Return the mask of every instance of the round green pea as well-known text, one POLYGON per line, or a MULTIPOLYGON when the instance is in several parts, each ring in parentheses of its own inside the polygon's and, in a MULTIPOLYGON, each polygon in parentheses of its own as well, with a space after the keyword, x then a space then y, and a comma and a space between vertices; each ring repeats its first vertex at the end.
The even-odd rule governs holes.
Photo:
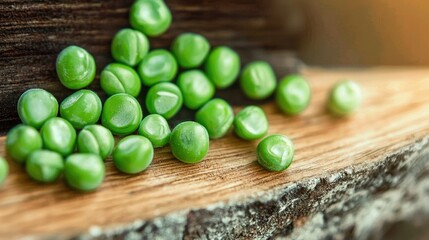
POLYGON ((144 33, 149 36, 156 36, 160 35, 166 31, 169 27, 172 21, 172 16, 170 11, 163 0, 139 0, 134 3, 131 8, 130 13, 130 23, 133 28, 138 30, 144 33))
POLYGON ((102 103, 100 99, 96 93, 92 91, 88 90, 80 90, 65 98, 62 102, 60 106, 60 113, 61 117, 65 119, 71 123, 74 128, 80 129, 87 125, 93 124, 99 121, 102 109, 102 103))
POLYGON ((139 127, 138 131, 139 135, 142 135, 150 140, 154 148, 162 147, 168 144, 170 137, 171 131, 168 123, 165 118, 158 114, 152 114, 145 117, 142 121, 139 127))
POLYGON ((232 85, 236 80, 240 70, 240 57, 235 51, 228 47, 220 46, 212 50, 207 59, 205 65, 205 69, 208 77, 214 84, 218 89, 223 89, 228 87, 232 85))
POLYGON ((330 93, 328 101, 328 107, 331 112, 335 115, 340 116, 345 116, 350 114, 356 111, 360 105, 362 101, 362 95, 360 86, 356 82, 348 80, 346 80, 338 83, 333 87, 330 93))
POLYGON ((91 84, 95 77, 96 73, 96 68, 95 61, 92 55, 84 49, 80 47, 76 46, 69 46, 61 51, 57 58, 56 63, 56 69, 60 82, 66 87, 70 89, 81 89, 91 84))
POLYGON ((279 172, 284 170, 288 168, 292 162, 294 157, 294 147, 292 141, 288 137, 281 135, 272 135, 267 137, 260 142, 257 147, 257 155, 258 163, 267 170, 279 172))
POLYGON ((30 154, 26 162, 26 171, 29 176, 33 179, 40 182, 44 183, 48 183, 56 181, 61 175, 63 173, 64 165, 62 156, 58 153, 46 150, 38 150, 30 154))
POLYGON ((179 88, 175 84, 166 82, 162 82, 155 85, 150 88, 147 94, 146 99, 146 106, 150 114, 158 114, 162 116, 167 119, 169 119, 176 115, 181 108, 183 103, 183 97, 181 92, 179 88))
POLYGON ((209 136, 207 130, 203 126, 198 123, 190 121, 186 121, 181 123, 174 128, 171 134, 170 143, 171 149, 174 156, 179 160, 185 163, 197 163, 202 161, 207 154, 209 149, 209 136))
POLYGON ((66 158, 64 168, 64 175, 67 183, 71 187, 77 190, 84 191, 90 191, 94 190, 99 187, 102 183, 104 179, 105 173, 105 168, 103 160, 99 156, 95 154, 85 153, 80 153, 74 154, 66 158))
POLYGON ((206 128, 211 139, 217 139, 222 137, 226 135, 231 128, 234 120, 234 113, 232 108, 227 102, 222 99, 213 99, 204 105, 196 114, 196 121, 202 125, 206 128))
POLYGON ((0 185, 2 185, 5 181, 9 171, 9 167, 7 161, 2 157, 0 157, 0 185))
POLYGON ((173 55, 169 51, 162 49, 158 49, 150 52, 145 56, 141 62, 138 67, 138 72, 141 78, 143 84, 147 86, 151 86, 160 82, 168 82, 173 80, 177 73, 178 68, 177 63, 173 55))
POLYGON ((99 155, 102 159, 106 159, 112 152, 115 144, 114 138, 111 132, 106 128, 100 125, 88 125, 82 129, 78 135, 77 142, 77 148, 80 153, 91 153, 99 155))
POLYGON ((152 144, 146 137, 134 135, 123 138, 118 144, 115 149, 113 153, 113 160, 116 168, 122 172, 129 174, 135 174, 144 171, 151 163, 153 159, 154 154, 154 150, 152 144))
POLYGON ((202 71, 198 70, 189 70, 180 74, 177 81, 177 84, 181 91, 183 95, 183 99, 184 105, 190 109, 195 110, 199 108, 207 102, 214 96, 215 92, 215 88, 214 86, 202 71))
POLYGON ((19 117, 23 123, 31 126, 39 130, 43 124, 49 119, 57 116, 58 112, 58 103, 55 97, 50 93, 42 89, 30 89, 23 93, 20 97, 18 101, 18 106, 17 108, 19 117))
POLYGON ((172 47, 172 51, 175 56, 177 60, 179 65, 184 68, 194 68, 198 67, 203 63, 206 58, 208 54, 210 49, 210 45, 207 39, 201 35, 194 33, 183 33, 177 37, 173 42, 172 47))
POLYGON ((137 73, 134 69, 126 65, 118 63, 113 63, 108 65, 107 65, 101 73, 100 78, 100 83, 101 87, 106 94, 110 96, 119 93, 126 93, 134 97, 138 96, 141 90, 141 82, 140 78, 137 73))
POLYGON ((119 93, 112 96, 107 99, 104 105, 102 113, 102 125, 109 129, 113 134, 120 135, 125 135, 133 133, 138 128, 143 116, 142 110, 140 105, 138 101, 133 97, 127 94, 123 93, 119 93))
POLYGON ((260 100, 265 99, 272 95, 275 90, 277 82, 276 81, 276 77, 272 68, 267 62, 260 61, 256 61, 246 65, 242 73, 240 80, 240 85, 243 91, 249 99, 260 100))
POLYGON ((234 120, 234 126, 236 134, 241 138, 248 140, 255 140, 261 138, 267 134, 268 130, 268 126, 269 126, 267 118, 264 112, 260 107, 254 106, 248 106, 241 110, 236 116, 234 120))
POLYGON ((278 86, 276 94, 276 101, 281 110, 285 113, 293 115, 294 114, 298 114, 305 110, 308 106, 310 102, 311 98, 311 90, 309 85, 307 81, 302 77, 298 75, 290 75, 283 78, 278 86))
POLYGON ((149 41, 146 36, 142 33, 138 31, 132 29, 123 29, 118 32, 114 37, 112 43, 111 50, 112 56, 115 60, 119 62, 133 67, 137 65, 144 57, 148 53, 149 47, 149 41))
POLYGON ((30 126, 24 125, 20 124, 22 125, 18 125, 10 130, 7 136, 6 143, 6 149, 9 155, 16 161, 22 164, 30 154, 35 151, 41 149, 43 145, 42 138, 38 131, 34 128, 30 126))
POLYGON ((70 155, 73 151, 75 146, 76 138, 76 132, 72 125, 66 120, 61 118, 55 117, 57 118, 52 118, 47 121, 40 130, 44 148, 49 150, 54 151, 64 156, 70 155))

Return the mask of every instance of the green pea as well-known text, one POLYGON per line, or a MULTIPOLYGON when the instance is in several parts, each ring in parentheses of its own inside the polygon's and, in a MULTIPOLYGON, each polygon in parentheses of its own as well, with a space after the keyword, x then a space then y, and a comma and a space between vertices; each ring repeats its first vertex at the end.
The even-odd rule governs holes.
POLYGON ((179 65, 184 68, 195 68, 200 66, 204 61, 210 49, 210 45, 207 39, 201 35, 193 33, 183 33, 176 38, 173 42, 172 47, 172 51, 175 56, 177 60, 179 65))
POLYGON ((311 96, 311 90, 309 85, 307 81, 302 77, 298 75, 290 75, 282 79, 277 89, 276 96, 276 101, 281 110, 285 113, 293 115, 294 114, 298 114, 305 110, 308 106, 310 102, 311 96))
POLYGON ((164 83, 159 83, 151 87, 148 92, 146 98, 146 106, 150 114, 158 114, 162 116, 167 119, 169 119, 176 115, 181 108, 183 103, 183 99, 182 94, 179 88, 175 84, 171 83, 163 82, 164 83))
POLYGON ((106 159, 112 152, 115 144, 114 138, 111 132, 106 128, 100 125, 89 125, 84 127, 78 135, 77 142, 77 147, 79 152, 84 153, 91 153, 99 155, 102 159, 106 159))
POLYGON ((177 84, 181 91, 183 96, 184 105, 190 109, 195 110, 199 108, 207 102, 214 96, 215 92, 215 88, 214 86, 202 71, 198 70, 189 70, 180 74, 177 81, 177 84))
POLYGON ((156 36, 160 35, 166 31, 169 27, 172 20, 172 16, 170 11, 163 0, 139 0, 134 3, 131 8, 130 13, 130 23, 133 28, 138 30, 144 33, 149 36, 156 36))
POLYGON ((170 143, 172 152, 175 157, 179 160, 185 163, 197 163, 202 161, 207 154, 209 149, 209 136, 207 130, 203 126, 198 123, 190 121, 186 121, 181 123, 174 128, 171 134, 170 143))
POLYGON ((288 137, 281 135, 272 135, 267 137, 260 142, 257 147, 257 155, 258 163, 263 167, 268 170, 277 172, 282 171, 288 168, 292 162, 294 157, 294 147, 292 141, 288 137))
POLYGON ((30 154, 26 162, 26 171, 29 176, 33 179, 40 182, 44 183, 48 183, 56 181, 61 175, 63 171, 64 167, 63 159, 61 155, 55 152, 50 151, 46 150, 37 150, 30 154))
POLYGON ((144 171, 151 163, 153 159, 154 154, 154 150, 152 144, 146 137, 134 135, 123 138, 118 144, 115 149, 113 153, 113 160, 116 168, 122 172, 130 174, 135 174, 144 171))
POLYGON ((95 77, 96 73, 96 68, 95 61, 92 55, 84 49, 80 47, 76 46, 69 46, 61 51, 57 58, 56 63, 56 69, 60 82, 66 87, 70 89, 81 89, 91 84, 95 77))
POLYGON ((168 82, 173 80, 177 73, 178 68, 177 63, 173 55, 169 51, 162 49, 158 49, 150 52, 145 56, 141 62, 138 67, 138 72, 141 78, 143 84, 147 86, 151 86, 157 83, 162 82, 168 82))
POLYGON ((7 161, 2 157, 0 157, 0 185, 2 185, 5 181, 9 171, 9 169, 7 161))
POLYGON ((265 99, 272 95, 275 90, 276 86, 276 77, 272 68, 267 62, 260 61, 256 61, 246 65, 242 73, 240 80, 240 84, 242 89, 246 95, 249 99, 260 100, 265 99))
POLYGON ((107 65, 101 73, 100 78, 100 83, 101 87, 106 94, 110 96, 119 93, 126 93, 134 97, 138 96, 141 90, 141 82, 140 78, 137 73, 134 69, 126 65, 117 63, 113 63, 108 65, 107 65))
POLYGON ((67 183, 71 187, 77 190, 84 191, 90 191, 94 190, 99 187, 102 183, 104 179, 105 173, 105 168, 103 160, 99 156, 95 154, 85 153, 80 153, 74 154, 66 158, 64 168, 64 175, 67 183))
POLYGON ((354 81, 346 80, 347 81, 342 81, 338 83, 334 86, 330 92, 328 103, 328 107, 331 112, 335 115, 340 116, 345 116, 350 114, 356 111, 360 105, 362 100, 362 95, 360 86, 354 81))
POLYGON ((60 106, 60 113, 61 117, 65 119, 71 123, 74 128, 80 129, 87 125, 93 124, 99 121, 102 109, 102 103, 100 99, 96 93, 92 91, 88 90, 80 90, 65 98, 62 102, 60 106))
POLYGON ((138 31, 126 28, 128 29, 123 29, 118 32, 114 37, 112 42, 111 51, 112 55, 115 60, 119 62, 133 67, 137 65, 144 57, 148 53, 149 47, 149 41, 146 36, 142 33, 138 31))
POLYGON ((217 139, 222 137, 226 135, 231 128, 234 120, 234 113, 232 108, 227 102, 222 99, 213 99, 204 105, 196 114, 196 121, 202 125, 206 128, 211 139, 217 139))
POLYGON ((142 121, 139 127, 138 134, 144 136, 150 140, 154 148, 162 147, 169 143, 171 131, 169 127, 168 123, 165 118, 160 115, 156 114, 152 114, 145 117, 142 121))
POLYGON ((34 151, 41 149, 43 145, 42 139, 38 131, 34 128, 30 126, 24 125, 17 125, 16 127, 12 128, 9 132, 7 136, 6 143, 6 149, 9 155, 16 161, 20 163, 24 162, 28 156, 30 154, 34 151))
POLYGON ((30 89, 23 93, 20 97, 18 101, 18 114, 22 122, 35 128, 40 129, 43 124, 49 119, 57 116, 58 112, 58 103, 55 97, 50 93, 42 89, 30 89))
POLYGON ((64 156, 70 155, 73 151, 75 146, 76 138, 76 132, 72 125, 66 120, 61 118, 51 118, 45 123, 41 129, 41 136, 43 140, 43 144, 44 148, 49 150, 54 151, 64 156))
POLYGON ((223 46, 214 48, 209 55, 205 64, 205 69, 208 77, 214 84, 218 89, 223 89, 228 87, 232 85, 236 80, 240 70, 240 58, 238 54, 230 48, 223 46))
POLYGON ((255 140, 261 138, 267 134, 268 130, 268 121, 266 116, 264 112, 260 107, 254 106, 248 106, 241 110, 236 116, 234 120, 234 126, 236 134, 241 138, 248 140, 255 140))
POLYGON ((102 125, 109 129, 113 134, 120 135, 125 135, 133 133, 139 126, 143 116, 142 110, 140 105, 138 101, 133 97, 129 95, 124 93, 119 93, 121 94, 116 94, 108 98, 105 103, 102 113, 102 125))

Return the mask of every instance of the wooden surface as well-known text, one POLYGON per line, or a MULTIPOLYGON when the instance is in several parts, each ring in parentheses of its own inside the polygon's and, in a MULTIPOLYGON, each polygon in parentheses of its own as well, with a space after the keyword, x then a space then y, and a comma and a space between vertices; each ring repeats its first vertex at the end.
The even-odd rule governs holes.
MULTIPOLYGON (((111 159, 106 162, 107 168, 106 180, 98 191, 86 194, 75 192, 65 187, 62 181, 52 185, 43 185, 32 182, 17 164, 10 162, 11 172, 6 184, 0 192, 0 238, 9 238, 28 235, 40 237, 53 236, 65 237, 78 235, 89 231, 91 226, 98 226, 104 229, 126 225, 137 220, 145 220, 188 209, 204 208, 211 204, 246 198, 257 193, 263 197, 265 192, 290 186, 297 182, 330 173, 336 173, 348 167, 355 168, 377 162, 389 155, 415 143, 429 136, 429 69, 407 69, 387 68, 336 70, 325 70, 315 68, 304 71, 311 84, 314 96, 310 107, 304 114, 294 117, 287 117, 281 114, 274 104, 268 103, 263 105, 270 123, 270 133, 279 133, 288 135, 293 139, 296 149, 296 157, 289 170, 279 173, 268 172, 256 164, 255 148, 258 142, 247 142, 239 139, 231 133, 225 138, 211 142, 210 151, 206 159, 202 163, 195 165, 187 165, 174 160, 168 148, 157 150, 153 164, 143 173, 133 176, 118 173, 112 165, 111 159), (325 112, 325 102, 328 89, 337 81, 348 77, 359 82, 364 90, 364 103, 359 112, 351 118, 336 119, 325 112)), ((4 136, 0 141, 0 155, 4 155, 4 136)), ((380 172, 384 172, 383 165, 379 165, 380 172)), ((311 201, 319 202, 318 198, 311 201)))

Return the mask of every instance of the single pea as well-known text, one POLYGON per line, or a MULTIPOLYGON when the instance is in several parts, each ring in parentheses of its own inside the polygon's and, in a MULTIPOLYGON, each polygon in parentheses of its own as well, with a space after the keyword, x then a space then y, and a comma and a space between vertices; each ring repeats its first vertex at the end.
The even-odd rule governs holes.
POLYGON ((172 152, 175 157, 179 160, 185 163, 197 163, 202 161, 207 154, 209 149, 209 136, 207 130, 203 126, 198 123, 190 121, 186 121, 181 123, 174 128, 171 134, 170 143, 172 152))
POLYGON ((226 135, 231 128, 234 120, 234 113, 232 108, 227 102, 222 99, 213 99, 204 105, 196 114, 196 121, 202 125, 206 128, 211 139, 217 139, 222 137, 226 135))
POLYGON ((90 191, 94 190, 99 187, 102 183, 104 179, 105 173, 105 168, 103 160, 98 155, 89 153, 79 153, 77 154, 73 154, 66 158, 64 168, 64 175, 67 183, 71 187, 77 190, 84 191, 90 191))
POLYGON ((183 33, 177 37, 173 42, 172 46, 172 50, 177 60, 179 65, 184 68, 195 68, 200 66, 205 60, 210 49, 210 45, 207 39, 201 35, 193 33, 183 33))
POLYGON ((294 157, 294 147, 292 141, 288 137, 281 135, 270 135, 264 139, 258 144, 257 149, 257 155, 258 163, 263 167, 268 170, 277 172, 282 171, 288 168, 292 162, 294 157))
POLYGON ((241 110, 236 116, 234 120, 234 126, 236 134, 241 138, 248 140, 255 140, 261 138, 267 134, 268 130, 268 126, 269 126, 267 118, 264 112, 260 107, 254 106, 248 106, 241 110))
POLYGON ((88 125, 82 129, 78 135, 77 142, 77 148, 80 153, 91 153, 99 155, 102 159, 106 159, 112 152, 115 144, 114 138, 111 132, 106 128, 100 125, 88 125))
POLYGON ((38 131, 34 128, 30 126, 20 124, 10 130, 7 136, 6 143, 6 149, 9 155, 16 161, 22 164, 30 154, 34 151, 41 149, 43 145, 42 138, 38 131))
POLYGON ((150 141, 145 137, 136 135, 132 135, 124 138, 119 142, 115 149, 113 153, 113 160, 116 168, 122 172, 130 174, 135 174, 144 171, 151 163, 153 159, 154 154, 154 150, 152 145, 150 141))
POLYGON ((73 151, 75 146, 76 138, 76 132, 72 125, 66 120, 61 118, 51 118, 45 123, 41 129, 41 135, 43 140, 43 144, 44 148, 49 150, 54 151, 64 156, 70 155, 73 151))
POLYGON ((116 94, 108 98, 105 103, 102 113, 102 125, 109 129, 113 134, 120 135, 125 135, 133 133, 138 128, 143 116, 142 110, 140 105, 138 101, 133 97, 129 95, 124 93, 119 93, 121 94, 116 94))
POLYGON ((119 62, 133 67, 137 65, 144 57, 148 53, 149 47, 149 41, 146 36, 142 33, 138 31, 127 28, 128 29, 123 29, 118 32, 114 37, 112 43, 111 50, 112 56, 115 60, 119 62))
POLYGON ((138 30, 144 33, 149 36, 158 36, 165 32, 169 27, 172 21, 172 17, 171 13, 169 9, 163 0, 139 0, 134 3, 131 8, 130 13, 130 23, 133 28, 138 30))
POLYGON ((138 72, 141 78, 143 84, 147 86, 151 86, 160 82, 168 82, 173 80, 177 73, 178 68, 177 63, 173 55, 169 51, 162 49, 158 49, 150 52, 146 55, 140 63, 138 67, 138 72))
POLYGON ((162 147, 169 143, 171 131, 168 123, 165 118, 158 114, 152 114, 145 117, 142 121, 139 127, 138 131, 139 135, 142 135, 150 140, 154 148, 162 147))
POLYGON ((218 89, 223 89, 228 87, 232 85, 236 80, 240 70, 240 57, 235 51, 228 47, 220 46, 213 49, 209 55, 205 64, 205 69, 208 77, 214 84, 218 89))
POLYGON ((43 124, 49 119, 57 116, 58 112, 58 103, 55 97, 50 93, 42 89, 30 89, 23 93, 20 97, 18 101, 18 114, 22 122, 35 128, 40 129, 43 124))
POLYGON ((348 80, 346 80, 338 83, 334 86, 330 92, 328 103, 328 107, 331 112, 335 115, 340 116, 345 116, 355 112, 360 105, 362 100, 362 95, 360 86, 356 82, 348 80))
POLYGON ((57 180, 61 175, 63 173, 64 165, 62 156, 58 153, 46 150, 37 150, 30 154, 26 162, 26 171, 29 176, 33 179, 40 182, 47 183, 53 182, 57 180))
POLYGON ((248 97, 255 100, 260 100, 265 99, 272 95, 275 90, 277 82, 276 81, 276 77, 272 68, 267 62, 259 61, 254 61, 256 62, 249 63, 244 69, 241 76, 240 81, 241 88, 248 97))
POLYGON ((66 87, 70 89, 81 89, 91 84, 95 77, 96 73, 96 66, 95 61, 93 57, 89 52, 82 48, 77 46, 69 46, 61 51, 57 58, 56 63, 56 69, 60 82, 66 87))
POLYGON ((126 93, 134 97, 138 96, 141 90, 141 82, 140 78, 137 73, 134 69, 126 65, 118 63, 113 63, 108 65, 107 65, 101 73, 100 78, 100 83, 101 87, 106 94, 110 96, 119 93, 126 93))
POLYGON ((147 94, 146 99, 146 106, 150 114, 158 114, 162 116, 167 119, 169 119, 176 115, 181 108, 183 103, 183 97, 181 92, 179 88, 175 84, 166 82, 162 82, 155 85, 150 88, 147 94))
POLYGON ((102 108, 102 103, 100 99, 96 93, 92 91, 88 90, 80 90, 65 98, 62 102, 60 106, 60 113, 61 117, 65 119, 71 123, 74 128, 80 129, 87 125, 95 124, 99 119, 101 114, 102 108))
POLYGON ((0 157, 0 185, 2 185, 5 181, 9 171, 9 167, 7 161, 2 157, 0 157))
POLYGON ((190 109, 195 110, 201 107, 213 97, 215 93, 215 88, 214 86, 202 71, 198 70, 189 70, 180 74, 177 81, 177 84, 181 91, 183 95, 183 99, 184 105, 190 109))
POLYGON ((298 114, 305 110, 308 106, 310 102, 311 96, 311 90, 309 85, 307 81, 302 77, 298 75, 289 75, 282 79, 277 89, 276 96, 276 101, 281 110, 285 113, 293 115, 294 114, 298 114))

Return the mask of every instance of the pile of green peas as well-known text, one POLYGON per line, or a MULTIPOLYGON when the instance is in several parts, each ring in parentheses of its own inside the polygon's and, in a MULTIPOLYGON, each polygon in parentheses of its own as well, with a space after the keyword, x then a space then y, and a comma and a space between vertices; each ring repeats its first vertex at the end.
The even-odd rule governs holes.
MULTIPOLYGON (((101 185, 105 176, 105 160, 112 155, 114 165, 120 171, 127 174, 137 174, 147 169, 153 161, 154 149, 170 145, 172 154, 182 162, 190 164, 201 162, 209 151, 210 140, 222 138, 233 129, 238 137, 250 141, 261 139, 268 134, 269 123, 264 110, 257 106, 246 106, 236 114, 231 105, 223 99, 215 98, 216 90, 231 87, 239 78, 239 84, 246 97, 255 100, 262 100, 274 95, 279 108, 286 114, 293 115, 303 112, 310 104, 311 92, 309 84, 301 75, 286 76, 278 83, 273 69, 269 63, 262 61, 249 62, 242 70, 240 56, 232 49, 226 46, 212 47, 205 37, 196 33, 183 33, 175 38, 170 49, 151 49, 149 37, 156 37, 167 31, 172 21, 171 12, 163 0, 138 0, 132 6, 130 12, 130 27, 117 32, 112 41, 111 54, 115 62, 107 65, 100 73, 100 86, 108 97, 104 104, 96 93, 86 88, 92 83, 96 75, 96 66, 94 58, 88 51, 78 46, 68 46, 59 53, 56 63, 58 78, 65 87, 76 91, 59 103, 52 94, 42 89, 31 89, 23 93, 19 99, 17 109, 22 123, 10 130, 7 136, 6 146, 9 156, 17 162, 25 165, 25 170, 32 179, 42 183, 55 182, 63 176, 68 186, 81 191, 93 191, 101 185), (180 123, 171 130, 168 120, 174 117, 184 107, 196 111, 195 120, 180 123), (142 89, 146 89, 146 95, 139 101, 142 89), (122 137, 116 145, 114 135, 122 137), (144 116, 144 109, 150 114, 144 116)), ((294 157, 294 145, 286 135, 271 135, 260 141, 257 147, 257 161, 263 167, 271 171, 282 171, 288 168, 294 157)), ((344 116, 356 110, 360 103, 361 97, 359 86, 351 80, 337 83, 330 93, 328 107, 335 115, 344 116)), ((7 162, 0 156, 0 184, 4 181, 8 172, 7 162)))

